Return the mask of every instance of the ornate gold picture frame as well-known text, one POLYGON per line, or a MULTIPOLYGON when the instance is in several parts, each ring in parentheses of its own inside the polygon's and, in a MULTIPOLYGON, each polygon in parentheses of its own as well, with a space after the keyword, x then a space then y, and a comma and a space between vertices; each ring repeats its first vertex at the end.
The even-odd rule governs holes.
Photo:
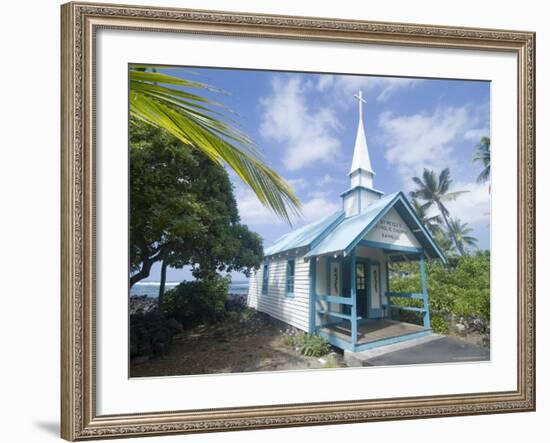
POLYGON ((62 116, 62 176, 61 181, 62 217, 61 390, 61 436, 70 441, 103 438, 220 431, 329 424, 526 411, 535 410, 535 35, 531 32, 447 27, 441 26, 281 16, 85 3, 64 4, 61 9, 62 35, 62 116), (180 33, 326 42, 473 50, 511 53, 517 56, 517 113, 518 117, 517 156, 518 211, 517 216, 517 389, 503 392, 485 392, 449 395, 289 404, 173 411, 169 410, 138 414, 130 411, 117 415, 98 415, 96 411, 96 243, 95 94, 97 78, 95 70, 96 32, 100 29, 143 32, 180 33))

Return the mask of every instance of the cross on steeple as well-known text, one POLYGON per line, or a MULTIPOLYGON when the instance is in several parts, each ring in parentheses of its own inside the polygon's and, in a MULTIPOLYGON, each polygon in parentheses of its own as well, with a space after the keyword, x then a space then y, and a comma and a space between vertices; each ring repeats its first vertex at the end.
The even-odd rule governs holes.
POLYGON ((361 123, 362 119, 362 104, 367 102, 365 101, 367 100, 363 99, 362 92, 363 91, 359 90, 358 94, 354 94, 354 99, 355 97, 358 101, 359 109, 359 120, 361 123))

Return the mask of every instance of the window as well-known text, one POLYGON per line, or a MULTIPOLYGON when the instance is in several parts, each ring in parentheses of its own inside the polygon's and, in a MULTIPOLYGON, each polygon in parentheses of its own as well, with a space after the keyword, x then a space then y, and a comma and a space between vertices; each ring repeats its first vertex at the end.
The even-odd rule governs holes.
POLYGON ((264 264, 263 266, 262 281, 262 294, 267 294, 268 288, 269 270, 269 266, 268 264, 264 264))
POLYGON ((290 297, 294 296, 294 289, 295 267, 295 261, 296 260, 292 259, 287 261, 286 274, 286 295, 290 297))

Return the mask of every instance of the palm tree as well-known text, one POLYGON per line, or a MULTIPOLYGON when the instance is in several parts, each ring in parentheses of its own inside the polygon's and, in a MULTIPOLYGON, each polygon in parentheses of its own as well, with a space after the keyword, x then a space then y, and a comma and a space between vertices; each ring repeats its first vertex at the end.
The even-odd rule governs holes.
POLYGON ((452 239, 448 233, 442 229, 440 229, 434 233, 434 239, 439 247, 442 251, 445 256, 449 256, 453 254, 455 249, 452 239))
POLYGON ((426 226, 431 233, 434 234, 441 230, 441 217, 438 215, 430 216, 426 213, 431 205, 431 202, 421 203, 418 199, 413 197, 411 200, 412 205, 417 215, 424 226, 426 226))
POLYGON ((481 162, 483 168, 476 181, 480 184, 488 181, 490 177, 490 172, 491 168, 490 165, 491 161, 490 144, 490 137, 482 137, 480 142, 477 146, 473 154, 472 159, 473 162, 481 162))
POLYGON ((463 257, 466 253, 466 248, 469 246, 475 247, 478 240, 474 237, 469 235, 473 230, 473 229, 469 227, 467 223, 460 220, 451 218, 449 232, 456 241, 457 249, 463 257))
POLYGON ((275 214, 290 223, 289 209, 295 216, 300 213, 300 202, 288 183, 273 170, 263 162, 253 141, 238 129, 223 120, 224 115, 211 107, 223 108, 223 106, 191 91, 198 90, 216 92, 222 91, 205 84, 156 72, 156 67, 133 65, 129 69, 130 92, 130 115, 132 121, 141 120, 153 126, 162 128, 176 137, 187 147, 198 149, 219 164, 227 164, 253 191, 261 203, 273 210, 275 214))
POLYGON ((418 187, 418 189, 410 193, 411 197, 423 200, 429 203, 428 207, 433 204, 437 207, 442 216, 448 231, 452 236, 456 247, 459 251, 458 241, 454 236, 450 228, 449 218, 450 214, 444 202, 453 201, 462 194, 470 191, 457 191, 449 192, 452 181, 449 168, 446 168, 437 176, 433 170, 429 170, 425 168, 423 172, 422 179, 418 177, 413 177, 413 180, 418 187))

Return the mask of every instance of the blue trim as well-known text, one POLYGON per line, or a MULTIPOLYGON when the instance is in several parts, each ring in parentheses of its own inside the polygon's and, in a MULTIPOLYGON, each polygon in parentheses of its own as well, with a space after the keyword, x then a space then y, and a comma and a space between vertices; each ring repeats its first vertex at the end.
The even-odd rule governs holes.
POLYGON ((353 351, 353 345, 349 342, 345 340, 339 338, 332 334, 330 334, 324 331, 320 331, 319 330, 318 335, 325 338, 330 344, 339 348, 343 350, 346 350, 353 351))
MULTIPOLYGON (((353 316, 348 315, 337 312, 329 311, 321 309, 316 311, 322 315, 326 315, 351 321, 353 321, 353 316)), ((357 317, 357 319, 361 320, 361 317, 357 317)), ((325 326, 327 325, 322 325, 325 326)))
POLYGON ((353 250, 351 254, 351 273, 350 271, 351 279, 351 296, 353 303, 351 307, 351 327, 352 333, 351 335, 352 347, 353 351, 357 342, 357 335, 358 331, 357 324, 357 305, 356 282, 356 259, 355 250, 353 250))
POLYGON ((388 293, 390 293, 390 289, 389 268, 389 263, 387 259, 385 260, 386 284, 386 307, 385 312, 386 310, 386 317, 389 319, 391 316, 391 311, 387 305, 389 305, 389 301, 388 293))
POLYGON ((269 280, 269 262, 265 263, 264 262, 262 273, 262 285, 261 294, 265 296, 268 292, 269 280))
MULTIPOLYGON (((443 263, 446 263, 446 259, 443 253, 432 238, 431 234, 427 230, 422 223, 418 217, 415 210, 411 205, 407 198, 403 196, 402 200, 403 200, 404 205, 408 211, 410 215, 421 229, 431 245, 443 263)), ((398 194, 402 194, 401 192, 398 194)))
POLYGON ((333 296, 320 294, 316 294, 316 297, 318 300, 331 302, 334 303, 346 305, 352 305, 353 303, 351 299, 352 298, 347 297, 333 296))
POLYGON ((424 294, 422 293, 401 292, 397 292, 387 291, 386 294, 387 297, 398 297, 407 298, 420 299, 424 300, 424 294))
POLYGON ((422 287, 424 302, 424 328, 430 328, 430 317, 429 308, 428 295, 427 282, 426 269, 424 256, 422 253, 420 256, 420 265, 421 275, 422 287))
POLYGON ((340 194, 340 197, 343 197, 350 193, 359 189, 369 191, 378 195, 384 195, 384 192, 375 189, 362 185, 357 185, 353 187, 346 190, 340 194))
POLYGON ((310 260, 310 272, 309 276, 310 284, 309 309, 309 333, 313 334, 316 333, 316 296, 315 298, 316 290, 316 270, 317 264, 316 260, 310 260))
POLYGON ((286 260, 286 272, 285 287, 285 291, 286 297, 290 298, 294 298, 295 276, 295 258, 291 258, 286 260), (292 275, 289 275, 289 269, 291 266, 291 262, 292 264, 292 275), (289 292, 290 285, 292 290, 290 291, 289 292))
MULTIPOLYGON (((446 261, 444 256, 441 251, 419 219, 414 210, 402 192, 399 192, 377 215, 361 232, 348 246, 344 252, 349 253, 380 220, 383 217, 387 214, 391 208, 393 208, 398 201, 402 202, 409 216, 412 220, 422 232, 435 252, 444 263, 446 261)), ((399 208, 395 208, 397 209, 399 214, 399 208)), ((405 221, 408 226, 410 224, 405 221)), ((416 234, 412 234, 416 237, 416 234)))
POLYGON ((368 240, 361 239, 358 243, 358 245, 367 247, 397 251, 405 252, 418 253, 424 252, 422 248, 407 246, 396 245, 382 242, 379 242, 368 240))
POLYGON ((378 292, 379 304, 380 308, 372 308, 372 290, 369 296, 369 302, 368 307, 369 311, 368 314, 368 318, 380 318, 383 316, 382 301, 382 297, 381 278, 380 274, 381 270, 380 263, 377 261, 372 261, 369 267, 369 289, 372 289, 371 287, 373 283, 372 274, 373 268, 377 267, 377 278, 378 292))
POLYGON ((425 313, 427 309, 423 308, 413 307, 408 306, 394 305, 390 304, 389 307, 403 310, 407 311, 425 313))
POLYGON ((333 334, 328 333, 324 331, 319 331, 318 335, 325 338, 330 344, 343 350, 347 350, 353 352, 359 352, 393 344, 427 336, 432 335, 433 331, 429 329, 424 330, 399 336, 382 339, 358 345, 355 345, 349 341, 340 338, 333 334))
POLYGON ((358 171, 364 171, 372 174, 373 176, 377 174, 373 171, 368 169, 360 168, 362 167, 358 167, 352 171, 351 170, 348 174, 349 177, 358 171))
POLYGON ((392 208, 394 204, 400 197, 400 193, 398 193, 386 206, 383 210, 379 212, 377 216, 372 220, 348 246, 345 250, 345 253, 348 253, 356 247, 357 245, 370 230, 373 227, 379 222, 382 217, 386 215, 388 211, 392 208))

